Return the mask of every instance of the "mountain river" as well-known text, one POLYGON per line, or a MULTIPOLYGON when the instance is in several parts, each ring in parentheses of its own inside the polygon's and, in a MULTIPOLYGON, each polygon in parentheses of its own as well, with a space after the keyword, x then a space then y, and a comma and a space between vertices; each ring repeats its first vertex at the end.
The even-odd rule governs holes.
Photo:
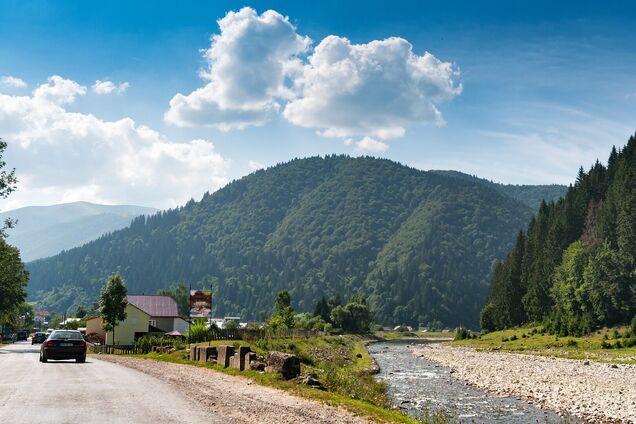
POLYGON ((414 417, 420 417, 427 411, 432 412, 440 410, 461 423, 571 423, 578 422, 570 417, 565 418, 552 411, 543 410, 517 398, 497 396, 466 385, 452 376, 448 369, 425 359, 415 356, 412 351, 413 344, 433 342, 424 340, 401 340, 369 344, 368 349, 380 367, 380 371, 376 378, 386 383, 392 403, 414 417))

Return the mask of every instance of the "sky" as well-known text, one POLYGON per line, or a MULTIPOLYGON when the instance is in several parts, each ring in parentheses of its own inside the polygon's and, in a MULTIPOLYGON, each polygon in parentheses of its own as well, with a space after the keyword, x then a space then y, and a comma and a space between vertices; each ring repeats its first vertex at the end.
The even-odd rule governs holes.
POLYGON ((8 144, 4 159, 19 177, 18 191, 0 202, 0 210, 81 200, 110 204, 134 204, 164 208, 176 207, 258 169, 302 157, 331 154, 368 155, 388 158, 419 169, 453 169, 503 183, 526 184, 571 184, 580 166, 588 167, 598 159, 605 161, 613 144, 621 147, 636 130, 636 7, 626 2, 554 1, 348 1, 253 1, 248 3, 223 1, 111 1, 107 2, 0 0, 0 135, 8 144))

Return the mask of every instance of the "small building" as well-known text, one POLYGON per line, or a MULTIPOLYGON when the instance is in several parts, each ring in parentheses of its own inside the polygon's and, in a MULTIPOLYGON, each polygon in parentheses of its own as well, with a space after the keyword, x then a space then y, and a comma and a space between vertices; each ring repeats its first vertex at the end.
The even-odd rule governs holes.
POLYGON ((168 296, 158 295, 127 295, 126 313, 127 317, 115 327, 114 340, 112 331, 106 333, 102 328, 102 321, 101 317, 90 318, 86 320, 86 335, 96 334, 105 339, 106 344, 131 345, 139 338, 148 333, 166 333, 177 331, 182 334, 187 331, 188 323, 178 315, 178 308, 175 300, 168 296))

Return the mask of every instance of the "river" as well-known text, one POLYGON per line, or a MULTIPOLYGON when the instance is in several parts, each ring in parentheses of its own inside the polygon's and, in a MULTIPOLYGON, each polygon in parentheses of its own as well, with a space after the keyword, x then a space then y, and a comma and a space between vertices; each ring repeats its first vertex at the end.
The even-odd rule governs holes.
POLYGON ((432 343, 425 340, 402 340, 369 344, 368 349, 381 369, 376 377, 387 384, 388 392, 393 404, 405 410, 405 412, 414 417, 422 416, 425 411, 433 412, 440 410, 462 423, 550 423, 575 422, 571 419, 566 419, 553 412, 540 409, 524 401, 513 398, 493 395, 479 389, 468 386, 453 377, 448 369, 412 354, 412 346, 417 343, 432 343))

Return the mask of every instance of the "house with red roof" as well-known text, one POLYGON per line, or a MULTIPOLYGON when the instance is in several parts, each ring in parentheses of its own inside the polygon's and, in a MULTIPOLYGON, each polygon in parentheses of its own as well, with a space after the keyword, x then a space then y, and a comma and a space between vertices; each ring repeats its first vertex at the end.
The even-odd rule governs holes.
POLYGON ((175 331, 181 334, 185 333, 188 325, 186 321, 179 316, 177 304, 175 300, 168 296, 160 295, 127 295, 126 319, 117 325, 114 332, 114 337, 112 331, 107 333, 102 329, 102 317, 94 317, 86 320, 86 335, 95 334, 106 340, 106 344, 131 345, 139 338, 149 333, 162 334, 169 333, 176 334, 175 331))

